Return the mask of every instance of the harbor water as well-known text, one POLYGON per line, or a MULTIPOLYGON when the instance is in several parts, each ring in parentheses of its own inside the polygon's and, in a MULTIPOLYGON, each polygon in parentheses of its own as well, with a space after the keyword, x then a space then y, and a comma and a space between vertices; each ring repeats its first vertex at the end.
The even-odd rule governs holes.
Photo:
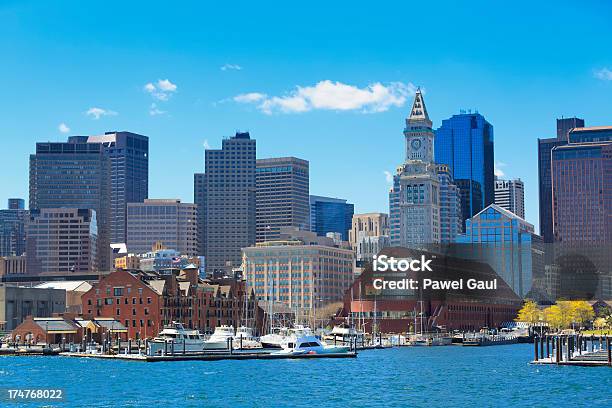
POLYGON ((0 406, 106 407, 110 406, 149 407, 166 405, 178 407, 301 407, 326 406, 332 407, 355 406, 384 407, 416 406, 447 407, 535 406, 539 407, 582 406, 612 406, 612 370, 606 367, 595 368, 528 365, 534 351, 530 343, 487 347, 419 347, 361 351, 357 359, 345 359, 217 361, 211 362, 191 361, 150 363, 62 357, 0 357, 0 388, 62 388, 66 397, 66 402, 38 402, 13 404, 0 400, 0 406))

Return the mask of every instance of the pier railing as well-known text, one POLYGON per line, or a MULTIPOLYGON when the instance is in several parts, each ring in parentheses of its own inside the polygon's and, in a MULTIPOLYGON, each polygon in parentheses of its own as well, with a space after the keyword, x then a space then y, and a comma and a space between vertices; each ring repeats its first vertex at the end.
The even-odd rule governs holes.
POLYGON ((560 334, 554 335, 534 336, 534 363, 552 364, 581 363, 596 365, 605 365, 612 366, 612 336, 606 335, 589 335, 575 334, 565 335, 560 334))

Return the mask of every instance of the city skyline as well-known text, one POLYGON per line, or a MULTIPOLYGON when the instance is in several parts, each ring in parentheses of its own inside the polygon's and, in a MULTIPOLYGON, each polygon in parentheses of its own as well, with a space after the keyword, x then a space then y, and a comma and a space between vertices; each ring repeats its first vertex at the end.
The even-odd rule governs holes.
POLYGON ((460 22, 482 17, 478 7, 410 5, 412 15, 436 15, 439 30, 426 30, 427 19, 410 19, 411 31, 425 30, 429 34, 419 39, 426 51, 416 60, 409 57, 410 34, 393 21, 407 5, 396 5, 395 18, 374 10, 367 20, 357 10, 341 10, 345 30, 338 29, 335 6, 329 6, 329 16, 320 16, 304 9, 304 19, 317 18, 318 28, 307 42, 302 34, 306 26, 282 18, 286 10, 279 9, 266 16, 247 6, 232 11, 233 19, 245 20, 228 31, 228 19, 212 17, 225 14, 222 8, 192 13, 205 21, 197 22, 178 10, 168 10, 165 25, 152 28, 147 23, 158 17, 154 7, 142 10, 128 7, 125 21, 116 21, 117 30, 101 32, 92 20, 110 19, 114 9, 112 3, 89 14, 79 7, 15 4, 0 7, 4 23, 0 31, 11 43, 0 43, 0 50, 9 57, 0 70, 6 82, 5 92, 12 100, 29 102, 6 104, 1 128, 4 147, 10 151, 0 168, 6 175, 0 203, 11 197, 27 198, 27 159, 37 141, 64 141, 68 135, 100 135, 108 131, 127 130, 150 137, 150 198, 176 197, 193 203, 193 174, 202 170, 205 145, 216 148, 237 129, 250 132, 258 142, 258 158, 294 156, 310 161, 311 194, 344 198, 355 205, 356 213, 387 211, 386 172, 393 173, 402 149, 401 122, 407 116, 415 85, 422 85, 429 104, 437 108, 432 114, 433 127, 465 108, 478 109, 495 128, 495 153, 497 169, 506 178, 520 178, 525 182, 526 220, 538 227, 537 138, 555 137, 555 118, 577 116, 585 119, 587 126, 608 125, 612 94, 612 65, 605 40, 612 32, 605 19, 609 6, 590 4, 575 6, 560 2, 556 6, 530 5, 540 11, 525 16, 520 7, 504 10, 505 17, 490 15, 474 28, 460 22), (567 15, 593 23, 579 30, 563 30, 567 15), (264 26, 273 22, 286 32, 286 38, 268 38, 264 26), (447 40, 459 23, 465 40, 450 44, 447 40), (558 65, 558 58, 572 50, 580 57, 558 65), (216 31, 225 33, 223 50, 214 45, 216 31), (369 156, 376 146, 376 160, 358 160, 369 156), (337 169, 357 175, 348 180, 337 169), (373 28, 366 33, 362 28, 367 22, 373 28), (326 104, 316 97, 329 94, 326 104), (312 47, 311 41, 327 46, 312 47))

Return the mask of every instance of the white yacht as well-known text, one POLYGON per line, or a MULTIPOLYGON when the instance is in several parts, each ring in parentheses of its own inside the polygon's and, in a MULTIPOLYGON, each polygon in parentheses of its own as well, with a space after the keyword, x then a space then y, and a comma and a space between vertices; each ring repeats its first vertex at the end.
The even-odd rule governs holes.
POLYGON ((163 330, 153 339, 149 343, 149 354, 153 355, 165 353, 179 353, 202 352, 204 349, 204 339, 198 331, 193 329, 186 329, 181 322, 173 322, 169 325, 165 326, 163 330))
POLYGON ((285 343, 285 339, 288 333, 288 329, 285 327, 276 327, 272 329, 271 333, 265 335, 260 337, 260 341, 263 348, 267 348, 278 349, 282 348, 283 343, 285 343))
POLYGON ((297 338, 293 341, 288 342, 281 350, 274 353, 275 354, 288 354, 292 355, 309 354, 325 354, 348 353, 350 347, 346 346, 334 346, 326 344, 314 336, 310 335, 306 336, 302 336, 297 338))
POLYGON ((241 326, 237 328, 236 333, 233 339, 233 344, 235 349, 251 349, 262 348, 261 344, 256 338, 253 334, 253 330, 249 327, 245 326, 241 326))
POLYGON ((229 339, 234 337, 234 326, 221 325, 216 327, 214 332, 204 343, 204 350, 225 350, 229 348, 229 339))

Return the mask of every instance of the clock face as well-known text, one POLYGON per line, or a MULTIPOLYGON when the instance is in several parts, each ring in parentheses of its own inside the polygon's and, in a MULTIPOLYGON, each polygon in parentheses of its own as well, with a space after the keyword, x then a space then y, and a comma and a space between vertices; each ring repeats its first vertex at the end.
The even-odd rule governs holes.
POLYGON ((414 150, 419 150, 421 147, 422 143, 420 139, 414 139, 411 141, 411 145, 414 150))

